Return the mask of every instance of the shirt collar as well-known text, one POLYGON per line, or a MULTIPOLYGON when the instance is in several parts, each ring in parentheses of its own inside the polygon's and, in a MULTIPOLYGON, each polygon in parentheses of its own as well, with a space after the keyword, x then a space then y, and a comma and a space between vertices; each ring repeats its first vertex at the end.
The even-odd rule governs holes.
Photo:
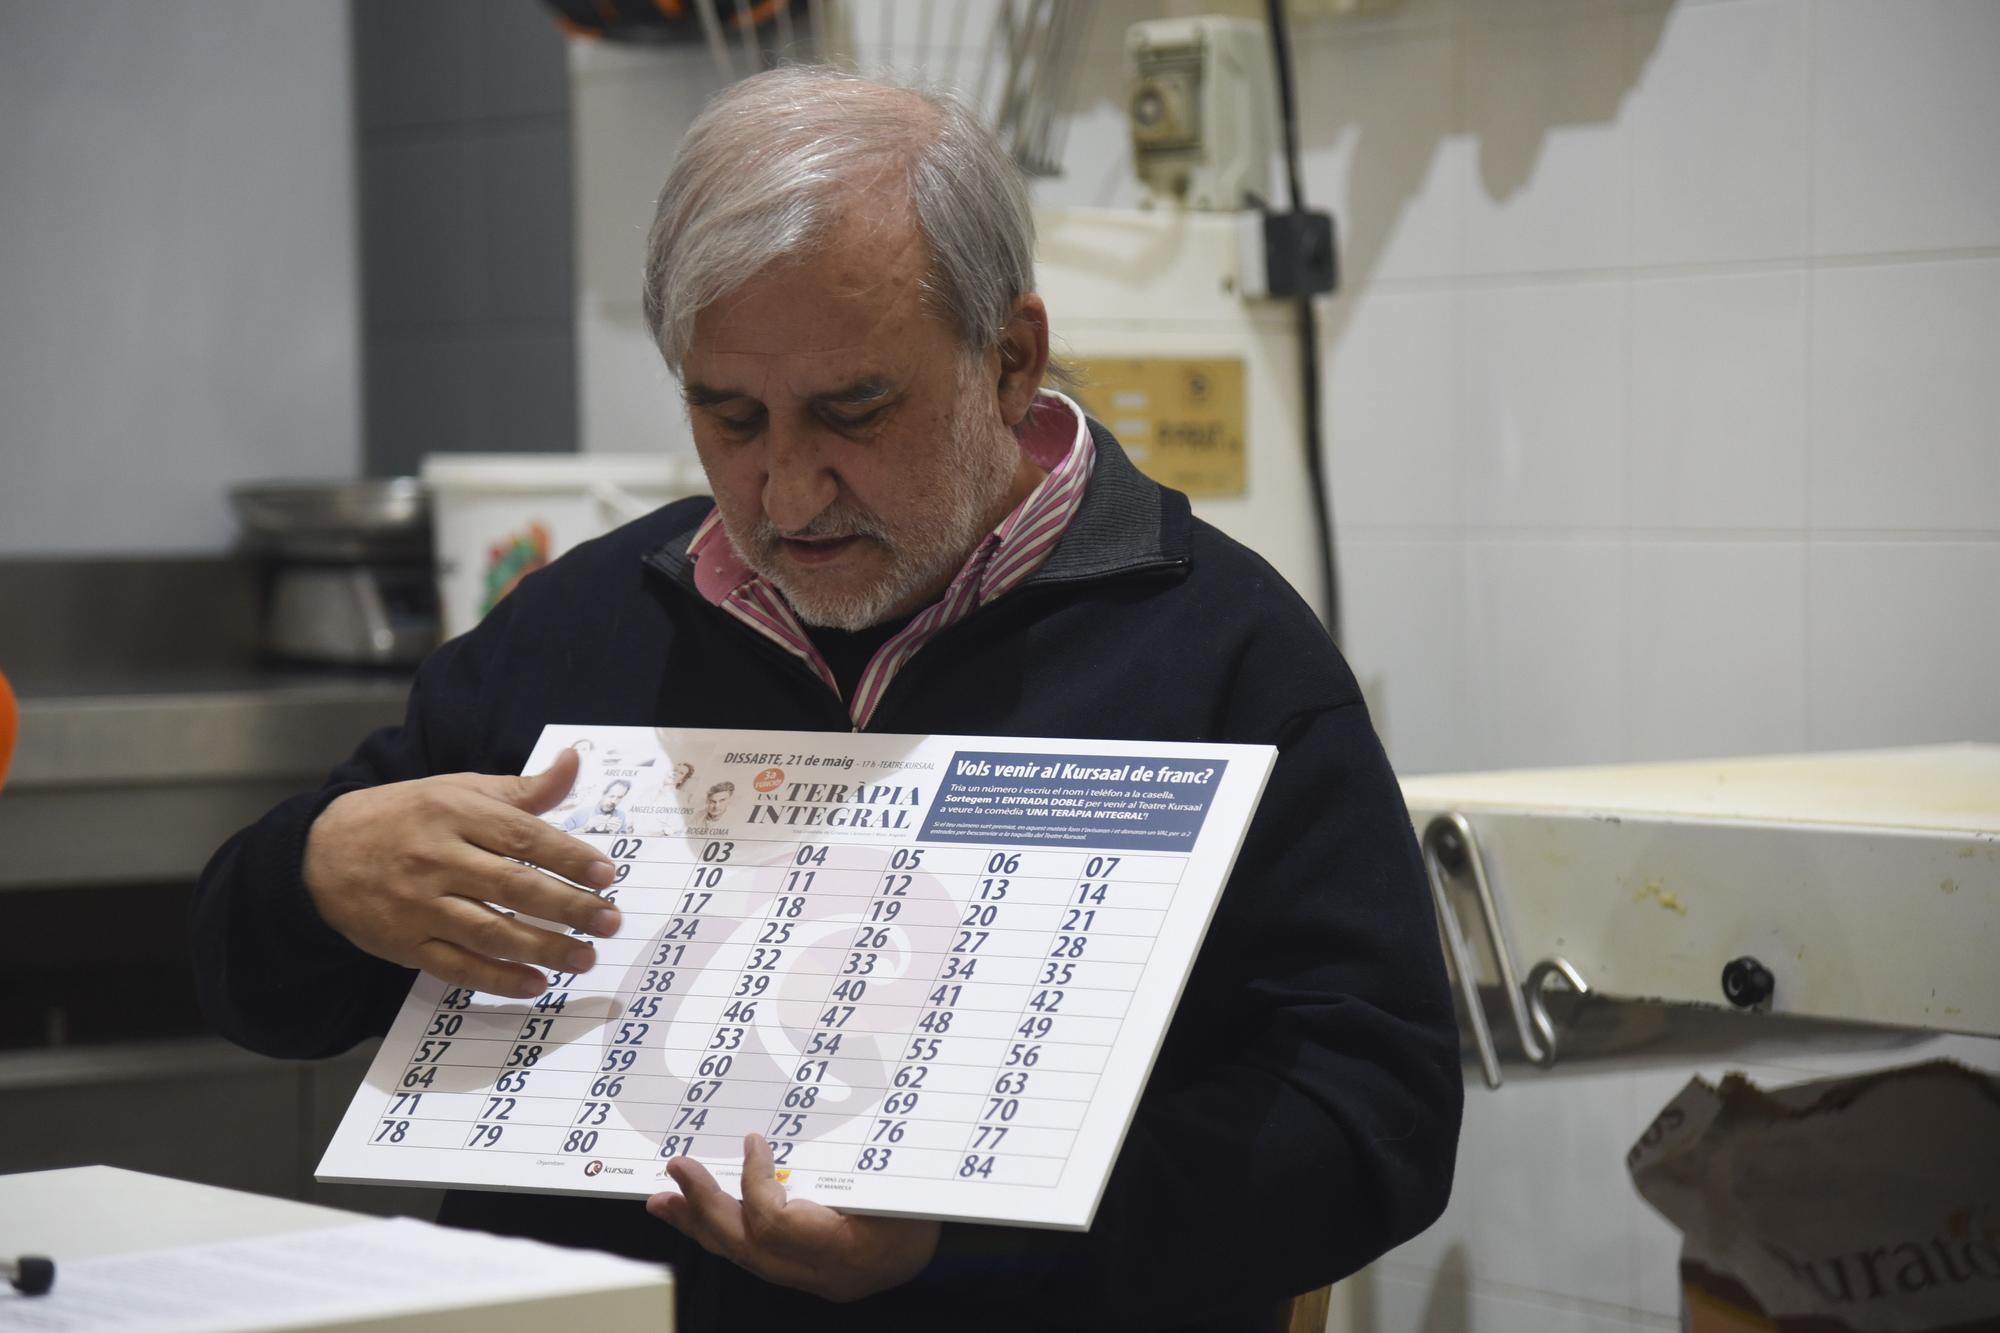
MULTIPOLYGON (((1030 493, 976 546, 939 598, 923 609, 870 660, 847 706, 855 727, 866 727, 892 678, 932 636, 1022 583, 1046 560, 1079 510, 1096 457, 1096 446, 1081 408, 1064 394, 1044 390, 1033 406, 1019 445, 1032 462, 1048 471, 1030 493)), ((723 531, 717 510, 712 509, 693 533, 688 549, 698 594, 798 658, 838 695, 833 673, 776 587, 748 567, 723 531)))

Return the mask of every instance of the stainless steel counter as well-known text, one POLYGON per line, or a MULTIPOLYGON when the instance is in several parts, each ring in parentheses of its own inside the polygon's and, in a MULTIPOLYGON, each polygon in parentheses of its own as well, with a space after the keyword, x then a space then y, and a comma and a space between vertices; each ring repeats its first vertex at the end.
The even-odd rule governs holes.
POLYGON ((225 838, 285 797, 312 787, 372 729, 400 720, 408 682, 376 679, 334 680, 273 676, 241 679, 233 687, 193 690, 185 682, 133 683, 125 692, 22 698, 18 747, 0 811, 0 890, 193 878, 225 838))
POLYGON ((0 562, 0 661, 21 700, 21 733, 0 808, 0 890, 191 880, 227 836, 285 797, 314 787, 371 729, 400 720, 409 681, 399 676, 280 670, 256 664, 254 570, 239 561, 216 559, 137 562, 0 562))

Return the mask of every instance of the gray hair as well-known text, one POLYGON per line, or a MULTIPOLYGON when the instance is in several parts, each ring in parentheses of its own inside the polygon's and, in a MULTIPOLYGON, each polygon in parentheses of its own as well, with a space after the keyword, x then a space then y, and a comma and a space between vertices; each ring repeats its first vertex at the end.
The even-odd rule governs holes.
POLYGON ((1034 290, 1034 225, 1026 187, 1018 168, 994 136, 958 101, 942 91, 894 88, 824 67, 793 66, 753 75, 718 93, 693 123, 663 189, 649 237, 643 298, 647 324, 668 366, 679 375, 697 314, 777 261, 809 252, 829 225, 843 195, 882 173, 901 171, 932 260, 923 288, 935 312, 953 327, 967 353, 993 349, 1017 299, 1034 290))

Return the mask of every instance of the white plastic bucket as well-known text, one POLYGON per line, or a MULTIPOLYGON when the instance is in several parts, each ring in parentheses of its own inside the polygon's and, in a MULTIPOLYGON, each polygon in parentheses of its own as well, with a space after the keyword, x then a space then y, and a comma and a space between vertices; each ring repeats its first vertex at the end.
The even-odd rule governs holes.
POLYGON ((705 476, 694 458, 657 455, 534 454, 452 454, 432 454, 423 462, 422 477, 430 491, 443 631, 448 638, 467 631, 527 573, 546 564, 576 545, 642 516, 670 500, 709 493, 705 476))

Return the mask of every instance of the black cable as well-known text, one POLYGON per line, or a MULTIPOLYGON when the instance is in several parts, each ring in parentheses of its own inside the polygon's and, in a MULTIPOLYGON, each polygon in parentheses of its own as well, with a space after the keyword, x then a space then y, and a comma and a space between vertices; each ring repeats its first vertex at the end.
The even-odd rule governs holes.
POLYGON ((1301 351, 1302 409, 1307 419, 1307 462, 1319 551, 1322 558, 1325 582, 1323 612, 1328 633, 1337 645, 1341 640, 1340 604, 1330 506, 1328 498, 1322 433, 1319 422, 1321 397, 1316 316, 1309 295, 1297 298, 1298 335, 1301 351))
MULTIPOLYGON (((1300 350, 1301 408, 1304 417, 1306 458, 1317 538, 1325 586, 1321 612, 1330 635, 1337 644, 1341 640, 1340 601, 1331 509, 1328 497, 1321 412, 1322 388, 1316 317, 1309 291, 1296 296, 1297 331, 1300 350)), ((1296 104, 1289 32, 1284 0, 1267 0, 1273 59, 1278 82, 1283 150, 1291 212, 1297 216, 1307 210, 1301 177, 1296 104)))
POLYGON ((1295 90, 1291 62, 1291 46, 1284 0, 1267 0, 1270 33, 1279 93, 1284 160, 1287 171, 1290 207, 1295 212, 1303 210, 1305 204, 1300 171, 1295 90))

